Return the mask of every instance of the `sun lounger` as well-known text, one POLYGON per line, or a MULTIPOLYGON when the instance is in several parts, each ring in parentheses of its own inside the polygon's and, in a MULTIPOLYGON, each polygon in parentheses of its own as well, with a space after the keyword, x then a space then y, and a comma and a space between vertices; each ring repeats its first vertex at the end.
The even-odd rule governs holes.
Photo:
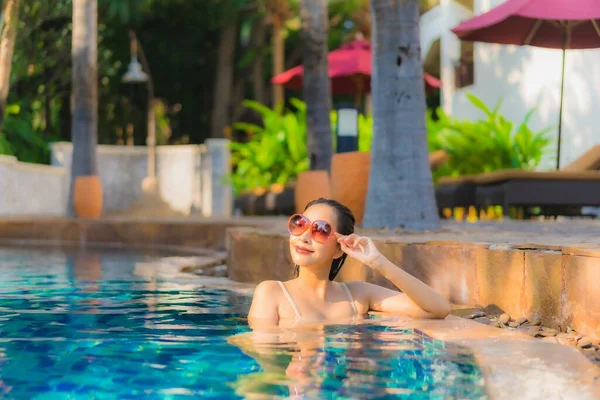
POLYGON ((456 178, 441 178, 436 187, 436 199, 440 210, 447 208, 474 206, 478 208, 492 205, 513 206, 588 206, 594 206, 599 202, 598 193, 600 186, 600 145, 596 145, 565 167, 559 171, 527 171, 519 169, 502 170, 483 174, 463 176, 456 178))
POLYGON ((550 207, 554 209, 553 215, 561 214, 560 210, 574 207, 593 206, 600 206, 600 171, 563 171, 533 172, 518 170, 510 170, 480 175, 475 181, 476 186, 475 201, 475 206, 479 208, 496 205, 501 205, 506 211, 511 207, 550 207))

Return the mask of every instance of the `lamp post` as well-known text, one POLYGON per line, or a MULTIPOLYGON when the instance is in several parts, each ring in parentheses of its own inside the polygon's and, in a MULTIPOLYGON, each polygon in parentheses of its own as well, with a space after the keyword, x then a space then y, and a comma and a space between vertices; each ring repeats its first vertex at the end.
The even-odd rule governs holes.
POLYGON ((336 129, 337 143, 337 153, 350 152, 358 150, 358 112, 357 108, 344 106, 345 107, 339 107, 337 111, 337 125, 336 129))
POLYGON ((158 186, 158 181, 156 175, 156 139, 155 126, 154 103, 154 91, 150 69, 141 46, 138 41, 134 31, 129 30, 130 42, 131 60, 128 66, 128 70, 122 78, 122 82, 127 83, 146 83, 148 95, 147 128, 147 133, 146 142, 148 155, 147 170, 147 174, 142 183, 142 187, 145 192, 157 192, 158 186), (142 64, 138 61, 138 53, 141 60, 142 64))

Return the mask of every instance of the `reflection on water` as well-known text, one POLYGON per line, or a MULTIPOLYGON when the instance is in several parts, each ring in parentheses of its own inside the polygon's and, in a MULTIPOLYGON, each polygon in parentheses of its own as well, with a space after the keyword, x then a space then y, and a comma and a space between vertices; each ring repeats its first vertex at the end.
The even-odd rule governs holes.
POLYGON ((235 387, 237 393, 248 398, 258 398, 265 393, 282 396, 296 396, 304 398, 351 398, 470 399, 486 398, 483 379, 472 355, 463 348, 432 339, 418 330, 404 329, 394 326, 394 321, 374 321, 358 325, 337 325, 316 327, 300 332, 287 331, 278 333, 249 332, 230 338, 229 342, 238 346, 261 365, 262 371, 240 377, 235 387))
POLYGON ((369 321, 362 325, 318 326, 310 329, 269 333, 250 332, 245 318, 250 302, 250 297, 232 291, 206 288, 192 280, 182 283, 160 273, 161 254, 120 251, 67 251, 0 248, 0 397, 29 399, 40 395, 55 398, 214 398, 266 398, 295 396, 306 398, 340 398, 473 399, 485 397, 482 376, 471 355, 462 349, 431 339, 418 331, 401 329, 389 321, 369 321), (157 272, 149 273, 153 265, 157 272))

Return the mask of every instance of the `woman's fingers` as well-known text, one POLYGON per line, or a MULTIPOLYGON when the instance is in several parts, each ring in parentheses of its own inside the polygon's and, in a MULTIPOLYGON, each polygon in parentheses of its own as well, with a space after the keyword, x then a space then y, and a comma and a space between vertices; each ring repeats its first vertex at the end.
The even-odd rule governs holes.
POLYGON ((367 247, 369 246, 370 240, 368 237, 362 237, 356 234, 347 235, 347 236, 336 233, 335 232, 337 240, 342 246, 342 250, 346 252, 349 251, 360 251, 364 253, 367 251, 367 247))
POLYGON ((364 249, 369 243, 369 238, 365 237, 358 236, 357 234, 353 234, 345 236, 338 233, 335 233, 338 242, 346 244, 348 248, 355 249, 359 248, 364 249))
POLYGON ((345 251, 343 252, 348 253, 352 251, 345 242, 341 242, 341 247, 342 251, 345 251))

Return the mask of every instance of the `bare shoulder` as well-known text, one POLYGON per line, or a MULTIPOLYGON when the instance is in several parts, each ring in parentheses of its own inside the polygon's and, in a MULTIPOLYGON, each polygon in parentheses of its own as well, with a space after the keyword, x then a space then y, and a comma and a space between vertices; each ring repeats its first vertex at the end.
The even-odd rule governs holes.
POLYGON ((276 321, 278 318, 278 314, 279 294, 281 291, 277 281, 268 280, 260 283, 255 289, 252 302, 248 316, 249 320, 254 319, 264 319, 276 321))
POLYGON ((265 280, 258 284, 255 289, 254 293, 254 297, 270 296, 277 295, 281 290, 278 281, 272 280, 265 280))

